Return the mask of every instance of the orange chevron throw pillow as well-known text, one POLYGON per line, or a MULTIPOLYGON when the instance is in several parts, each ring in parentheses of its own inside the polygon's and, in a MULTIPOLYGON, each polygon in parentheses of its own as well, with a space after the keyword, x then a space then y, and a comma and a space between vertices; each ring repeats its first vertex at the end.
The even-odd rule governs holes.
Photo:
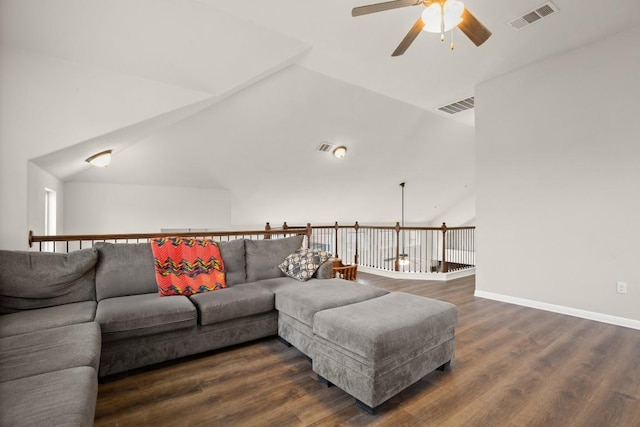
POLYGON ((179 237, 157 238, 151 241, 151 246, 155 262, 155 272, 159 296, 182 295, 188 296, 194 294, 226 288, 226 283, 224 271, 224 265, 217 242, 207 239, 184 238, 179 237))

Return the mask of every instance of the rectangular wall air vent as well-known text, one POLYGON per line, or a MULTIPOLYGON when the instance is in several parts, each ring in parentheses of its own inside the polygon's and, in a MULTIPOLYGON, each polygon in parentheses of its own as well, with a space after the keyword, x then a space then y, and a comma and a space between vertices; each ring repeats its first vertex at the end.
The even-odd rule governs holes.
POLYGON ((438 108, 438 110, 451 114, 455 114, 469 109, 474 108, 474 97, 470 97, 438 108))
POLYGON ((509 22, 510 27, 515 30, 520 30, 549 16, 555 13, 559 12, 558 8, 550 2, 548 2, 540 6, 509 22))
POLYGON ((331 152, 335 147, 336 146, 328 143, 323 143, 318 147, 318 151, 323 152, 331 152))

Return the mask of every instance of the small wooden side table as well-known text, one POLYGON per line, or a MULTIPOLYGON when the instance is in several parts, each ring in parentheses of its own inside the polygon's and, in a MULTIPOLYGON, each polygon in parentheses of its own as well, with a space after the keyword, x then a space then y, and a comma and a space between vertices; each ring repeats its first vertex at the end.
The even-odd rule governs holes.
POLYGON ((336 278, 341 278, 347 280, 353 281, 357 281, 357 264, 343 264, 341 259, 338 258, 333 260, 332 276, 336 278))

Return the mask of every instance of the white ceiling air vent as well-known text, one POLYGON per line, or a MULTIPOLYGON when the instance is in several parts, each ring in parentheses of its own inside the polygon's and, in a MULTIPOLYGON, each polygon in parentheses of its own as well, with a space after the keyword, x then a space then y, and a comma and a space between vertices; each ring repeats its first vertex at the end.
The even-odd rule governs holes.
POLYGON ((324 142, 320 144, 317 151, 324 152, 332 152, 336 146, 336 145, 331 144, 324 142))
POLYGON ((560 12, 558 8, 550 2, 548 2, 536 8, 509 22, 509 26, 513 29, 517 31, 522 29, 547 17, 555 13, 560 12))
POLYGON ((451 114, 455 114, 466 110, 474 108, 474 97, 470 97, 444 106, 438 108, 438 110, 451 114))

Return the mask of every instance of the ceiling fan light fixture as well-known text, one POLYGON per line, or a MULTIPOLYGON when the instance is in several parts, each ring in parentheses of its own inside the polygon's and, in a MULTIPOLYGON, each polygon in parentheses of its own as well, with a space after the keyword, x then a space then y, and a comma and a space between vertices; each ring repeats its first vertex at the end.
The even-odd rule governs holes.
POLYGON ((86 159, 85 161, 96 167, 107 167, 111 160, 111 156, 112 150, 106 150, 95 154, 86 159))
POLYGON ((345 157, 346 155, 347 150, 346 146, 337 146, 333 151, 333 155, 337 158, 341 159, 345 157))
MULTIPOLYGON (((441 34, 441 41, 445 41, 445 32, 458 28, 474 45, 478 47, 485 43, 491 36, 491 31, 485 26, 467 9, 462 1, 456 0, 392 0, 385 2, 352 8, 352 16, 359 16, 399 8, 424 5, 421 16, 414 24, 391 55, 393 57, 403 55, 423 30, 428 32, 441 34)), ((451 44, 451 49, 455 48, 452 37, 451 44)))
POLYGON ((443 4, 436 2, 433 3, 422 12, 422 20, 424 24, 423 30, 432 33, 442 33, 452 29, 462 22, 462 17, 465 7, 463 2, 458 0, 448 0, 443 4))

